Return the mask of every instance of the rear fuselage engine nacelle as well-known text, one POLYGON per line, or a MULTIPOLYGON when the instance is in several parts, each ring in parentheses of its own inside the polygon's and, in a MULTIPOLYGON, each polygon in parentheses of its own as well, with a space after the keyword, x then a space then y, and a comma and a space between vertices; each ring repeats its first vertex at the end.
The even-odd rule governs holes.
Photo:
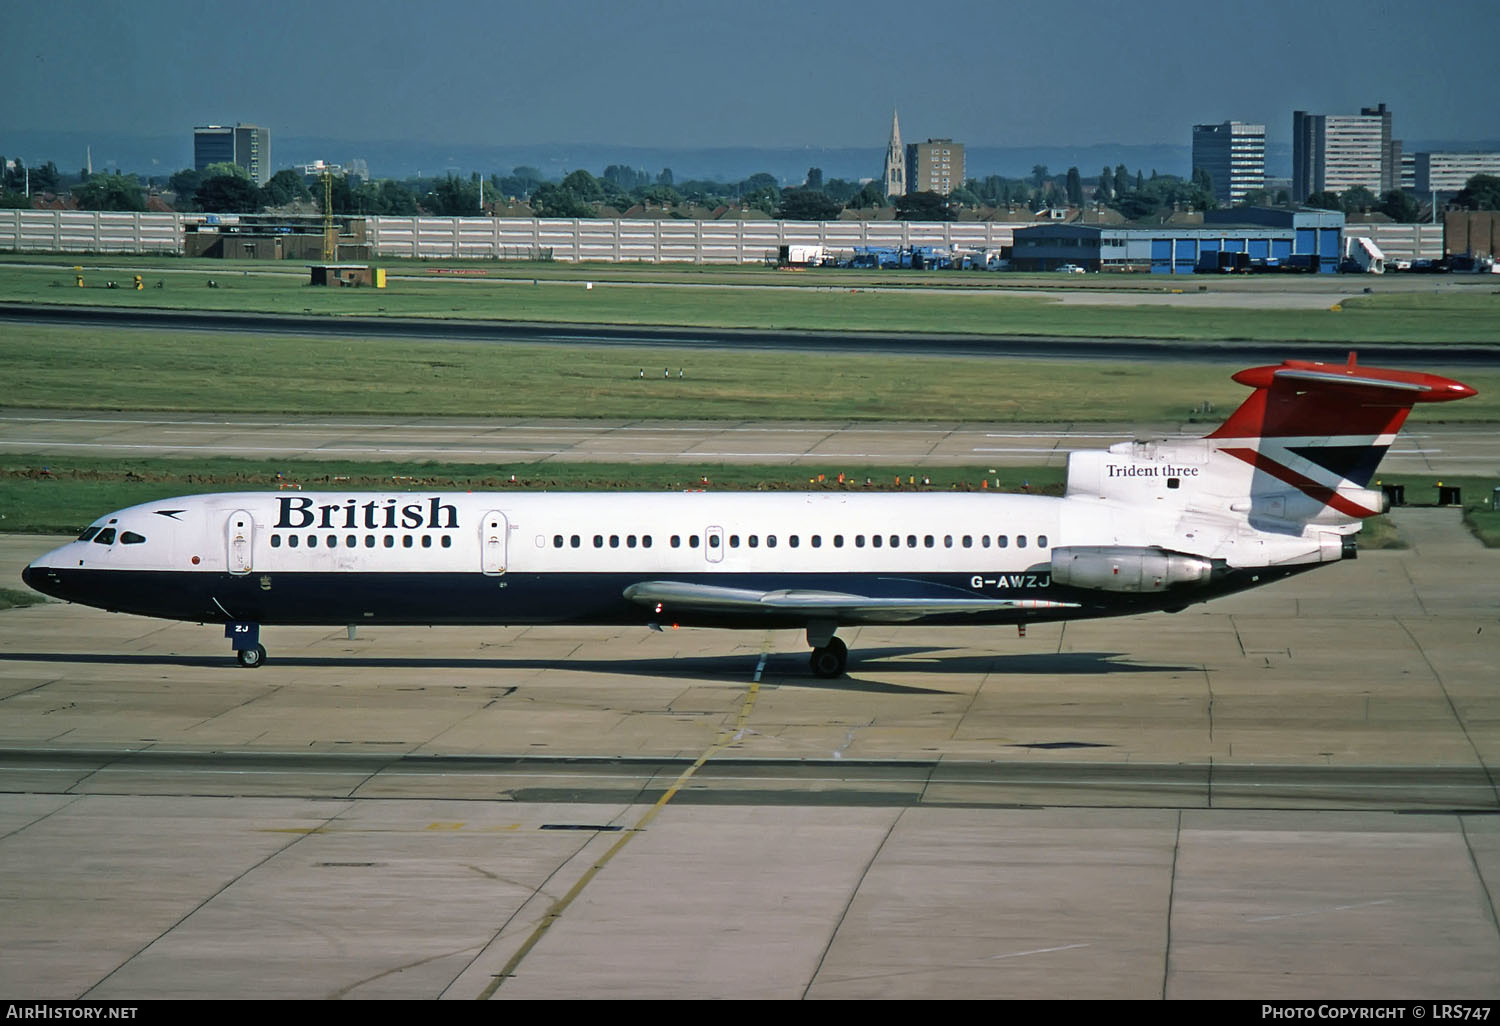
POLYGON ((1127 593, 1158 593, 1180 588, 1190 588, 1210 583, 1214 569, 1213 562, 1203 558, 1153 547, 1103 546, 1099 547, 1062 547, 1052 550, 1051 579, 1054 584, 1087 589, 1127 593))

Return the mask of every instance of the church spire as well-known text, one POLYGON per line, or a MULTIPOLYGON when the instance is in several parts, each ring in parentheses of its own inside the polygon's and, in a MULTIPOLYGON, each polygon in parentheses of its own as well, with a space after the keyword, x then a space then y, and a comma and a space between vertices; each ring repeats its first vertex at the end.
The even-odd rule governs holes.
POLYGON ((904 148, 901 139, 897 112, 893 110, 891 137, 887 150, 884 174, 884 190, 888 197, 900 197, 906 195, 906 164, 904 148))

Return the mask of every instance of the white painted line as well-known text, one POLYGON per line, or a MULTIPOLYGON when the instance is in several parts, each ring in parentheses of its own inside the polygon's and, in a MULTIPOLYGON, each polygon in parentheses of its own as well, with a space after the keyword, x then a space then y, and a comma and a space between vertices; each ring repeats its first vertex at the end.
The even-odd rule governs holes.
POLYGON ((1091 945, 1087 943, 1078 943, 1062 946, 1024 951, 992 956, 987 960, 1000 960, 1018 957, 1023 957, 1038 954, 1055 952, 1087 947, 1091 945))
POLYGON ((1346 905, 1334 906, 1329 908, 1312 910, 1303 912, 1249 918, 1247 922, 1262 922, 1321 915, 1331 912, 1350 910, 1392 903, 1393 899, 1383 899, 1374 901, 1346 905))

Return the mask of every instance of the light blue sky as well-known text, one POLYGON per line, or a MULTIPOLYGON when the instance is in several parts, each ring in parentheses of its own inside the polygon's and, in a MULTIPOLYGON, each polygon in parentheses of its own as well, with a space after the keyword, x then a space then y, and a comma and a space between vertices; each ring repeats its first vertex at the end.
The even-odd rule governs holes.
POLYGON ((1428 5, 1344 0, 1026 2, 955 0, 949 3, 683 0, 362 1, 357 3, 57 0, 8 6, 0 46, 0 137, 8 129, 166 134, 194 124, 245 121, 271 126, 274 137, 525 143, 576 142, 657 146, 867 146, 884 139, 895 107, 908 140, 947 135, 974 146, 1087 145, 1093 143, 1186 143, 1192 123, 1234 119, 1266 122, 1273 141, 1289 138, 1292 109, 1348 114, 1383 100, 1391 106, 1398 138, 1500 139, 1500 106, 1493 55, 1500 36, 1500 0, 1451 0, 1428 5))

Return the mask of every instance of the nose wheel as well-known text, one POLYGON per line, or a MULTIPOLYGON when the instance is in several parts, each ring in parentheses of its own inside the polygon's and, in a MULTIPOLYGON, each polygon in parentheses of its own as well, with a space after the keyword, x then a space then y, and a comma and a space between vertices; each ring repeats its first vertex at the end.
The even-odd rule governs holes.
POLYGON ((268 654, 265 647, 259 643, 259 625, 253 622, 241 621, 231 621, 225 624, 225 637, 230 639, 238 662, 244 668, 257 668, 264 664, 268 654))
POLYGON ((257 644, 252 647, 239 650, 235 653, 237 661, 245 668, 257 668, 264 664, 267 657, 267 651, 263 645, 257 644))

